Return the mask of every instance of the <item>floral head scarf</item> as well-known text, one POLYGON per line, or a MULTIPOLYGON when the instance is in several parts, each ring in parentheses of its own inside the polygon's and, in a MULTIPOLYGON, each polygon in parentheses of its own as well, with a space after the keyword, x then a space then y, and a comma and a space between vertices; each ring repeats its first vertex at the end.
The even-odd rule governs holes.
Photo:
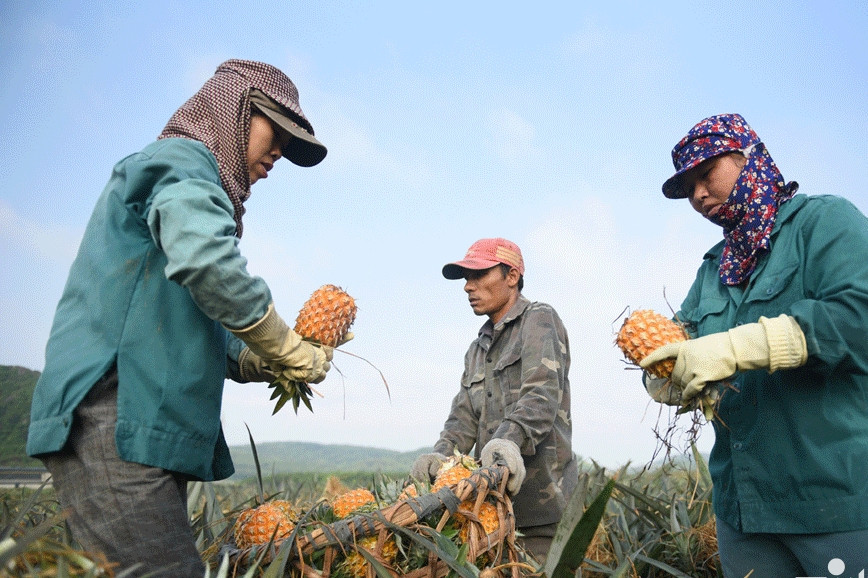
POLYGON ((242 217, 245 211, 243 204, 250 195, 250 185, 247 164, 247 155, 250 121, 250 89, 257 88, 284 108, 283 112, 305 131, 313 135, 313 128, 300 108, 297 88, 285 74, 273 66, 259 62, 233 59, 222 63, 202 88, 174 113, 158 138, 180 137, 202 142, 216 158, 222 185, 233 205, 236 224, 236 236, 241 238, 243 230, 242 217))
POLYGON ((760 139, 739 114, 724 114, 707 118, 696 125, 673 149, 672 156, 677 173, 663 184, 663 194, 669 198, 683 198, 688 195, 681 186, 681 175, 706 160, 728 152, 739 151, 746 155, 747 160, 727 200, 710 220, 723 228, 725 242, 719 265, 719 276, 724 285, 737 285, 750 278, 755 268, 760 252, 769 250, 771 232, 775 223, 778 207, 796 193, 799 184, 786 182, 760 139))

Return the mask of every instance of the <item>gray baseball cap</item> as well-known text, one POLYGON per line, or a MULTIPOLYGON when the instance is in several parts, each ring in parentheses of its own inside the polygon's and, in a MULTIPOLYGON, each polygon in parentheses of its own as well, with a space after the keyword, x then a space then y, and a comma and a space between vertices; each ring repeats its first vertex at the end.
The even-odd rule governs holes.
POLYGON ((316 165, 324 159, 327 153, 326 147, 315 138, 313 132, 307 130, 292 120, 288 110, 257 88, 251 88, 249 94, 251 104, 259 111, 292 136, 289 142, 282 150, 283 156, 298 166, 309 167, 316 165))

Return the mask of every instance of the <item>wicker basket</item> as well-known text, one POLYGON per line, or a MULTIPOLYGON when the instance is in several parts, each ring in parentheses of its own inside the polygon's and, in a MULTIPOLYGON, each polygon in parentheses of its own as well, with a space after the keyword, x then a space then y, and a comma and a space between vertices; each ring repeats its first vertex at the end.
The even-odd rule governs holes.
MULTIPOLYGON (((401 575, 390 567, 383 555, 383 548, 389 535, 398 531, 402 533, 413 532, 425 537, 432 527, 419 522, 439 515, 439 522, 433 530, 441 531, 452 515, 459 511, 459 505, 473 500, 472 511, 461 508, 461 514, 471 521, 467 538, 468 560, 476 560, 482 553, 488 553, 493 565, 506 564, 514 578, 518 578, 518 556, 515 544, 515 521, 511 502, 505 491, 509 470, 501 465, 478 469, 470 476, 449 487, 440 488, 437 492, 404 499, 377 511, 357 515, 325 525, 321 525, 309 532, 297 535, 289 554, 287 568, 290 575, 308 578, 328 578, 334 570, 335 563, 348 552, 362 548, 358 541, 369 536, 378 536, 376 546, 366 550, 395 575, 412 578, 443 578, 451 571, 449 564, 432 553, 428 555, 427 565, 401 575), (484 501, 495 504, 498 520, 498 529, 486 535, 477 516, 484 501), (313 564, 310 556, 322 551, 321 563, 313 564)), ((229 553, 237 572, 262 552, 234 549, 232 543, 223 548, 229 553)), ((267 563, 276 553, 273 547, 262 559, 267 563)), ((373 569, 368 565, 368 578, 375 577, 373 569)))

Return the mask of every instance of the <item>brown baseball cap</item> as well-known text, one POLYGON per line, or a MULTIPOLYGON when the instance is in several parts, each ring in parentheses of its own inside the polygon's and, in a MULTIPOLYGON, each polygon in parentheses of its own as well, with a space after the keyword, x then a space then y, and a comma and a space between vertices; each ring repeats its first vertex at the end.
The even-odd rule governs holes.
POLYGON ((251 105, 292 136, 289 142, 282 150, 283 156, 298 166, 309 167, 316 165, 324 159, 327 153, 326 147, 315 138, 313 132, 307 130, 292 120, 289 111, 257 88, 251 88, 249 94, 251 105))
POLYGON ((522 276, 525 270, 521 251, 515 243, 502 238, 485 238, 477 241, 469 248, 463 260, 447 264, 442 269, 443 276, 447 279, 454 280, 464 278, 464 270, 480 270, 487 269, 499 264, 504 264, 517 269, 522 276))

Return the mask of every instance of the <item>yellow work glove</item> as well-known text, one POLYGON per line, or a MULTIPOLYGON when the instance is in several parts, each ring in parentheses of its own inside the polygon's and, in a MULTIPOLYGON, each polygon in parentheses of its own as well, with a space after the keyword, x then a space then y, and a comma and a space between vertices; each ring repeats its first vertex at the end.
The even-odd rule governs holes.
POLYGON ((684 405, 700 393, 708 382, 723 380, 740 370, 767 369, 771 372, 799 367, 807 361, 807 352, 804 334, 793 317, 783 314, 774 318, 761 317, 757 323, 750 323, 722 332, 662 346, 641 360, 640 366, 646 369, 658 361, 669 358, 676 358, 675 366, 671 377, 673 386, 681 390, 681 401, 684 405))
POLYGON ((276 373, 283 375, 293 381, 308 383, 320 383, 330 368, 328 353, 321 347, 305 341, 295 332, 291 330, 277 313, 271 303, 266 313, 259 321, 244 329, 227 329, 246 344, 251 351, 257 355, 276 373))

